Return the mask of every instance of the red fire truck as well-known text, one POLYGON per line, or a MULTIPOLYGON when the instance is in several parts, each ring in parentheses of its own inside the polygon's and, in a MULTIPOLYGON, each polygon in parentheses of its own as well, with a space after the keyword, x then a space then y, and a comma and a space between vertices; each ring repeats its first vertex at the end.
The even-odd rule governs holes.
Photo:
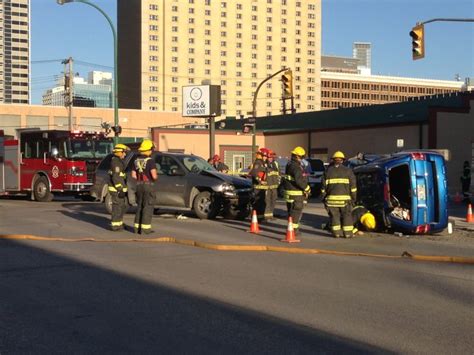
POLYGON ((28 129, 19 129, 16 137, 7 137, 0 129, 0 195, 25 194, 31 194, 31 199, 42 202, 51 201, 54 193, 74 194, 86 196, 93 182, 96 167, 102 158, 111 152, 113 148, 112 138, 107 138, 103 133, 71 131, 28 129))

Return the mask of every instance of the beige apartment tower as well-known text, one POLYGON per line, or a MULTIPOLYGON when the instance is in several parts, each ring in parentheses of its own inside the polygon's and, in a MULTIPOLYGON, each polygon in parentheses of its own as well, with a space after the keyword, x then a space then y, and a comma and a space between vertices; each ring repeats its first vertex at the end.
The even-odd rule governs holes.
POLYGON ((0 103, 14 103, 29 104, 29 75, 30 71, 29 67, 30 55, 30 0, 0 0, 0 103))
MULTIPOLYGON (((244 115, 252 110, 252 98, 260 82, 284 67, 291 68, 293 73, 293 93, 296 112, 320 110, 321 0, 140 0, 118 0, 119 88, 119 107, 163 111, 181 111, 181 94, 183 86, 209 84, 221 86, 222 117, 244 115)), ((257 107, 257 116, 281 114, 282 104, 282 83, 279 75, 263 85, 258 94, 257 107)))

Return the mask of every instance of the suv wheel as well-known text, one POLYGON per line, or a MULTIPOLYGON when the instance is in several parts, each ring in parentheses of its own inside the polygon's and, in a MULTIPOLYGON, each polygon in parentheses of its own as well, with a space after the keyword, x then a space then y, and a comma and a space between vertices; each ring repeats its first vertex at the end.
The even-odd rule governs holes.
POLYGON ((193 209, 199 219, 212 219, 216 217, 219 211, 219 207, 213 199, 211 192, 207 191, 203 191, 198 194, 195 198, 193 202, 193 209))
MULTIPOLYGON (((110 193, 107 193, 107 194, 104 199, 104 203, 107 213, 111 215, 112 213, 112 197, 110 193)), ((126 207, 125 213, 127 213, 129 204, 128 199, 128 197, 125 197, 125 201, 127 208, 126 207)))

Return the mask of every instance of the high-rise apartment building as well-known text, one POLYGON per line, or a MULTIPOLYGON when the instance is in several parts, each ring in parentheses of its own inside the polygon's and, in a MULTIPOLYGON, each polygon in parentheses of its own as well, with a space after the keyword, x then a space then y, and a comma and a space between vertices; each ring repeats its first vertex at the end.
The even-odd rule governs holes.
MULTIPOLYGON (((203 82, 221 86, 222 116, 236 116, 252 110, 252 99, 259 83, 277 71, 285 67, 291 68, 293 73, 293 93, 296 112, 320 110, 321 1, 268 0, 118 0, 119 74, 119 107, 165 111, 181 111, 181 99, 182 87, 188 85, 199 85, 203 82)), ((264 84, 258 92, 257 116, 281 114, 282 84, 279 75, 264 84)))
POLYGON ((30 71, 29 67, 30 51, 30 7, 29 0, 0 0, 0 103, 29 103, 29 75, 30 71))
POLYGON ((360 73, 366 75, 371 75, 371 43, 365 42, 353 42, 353 58, 359 59, 359 64, 358 68, 360 73))

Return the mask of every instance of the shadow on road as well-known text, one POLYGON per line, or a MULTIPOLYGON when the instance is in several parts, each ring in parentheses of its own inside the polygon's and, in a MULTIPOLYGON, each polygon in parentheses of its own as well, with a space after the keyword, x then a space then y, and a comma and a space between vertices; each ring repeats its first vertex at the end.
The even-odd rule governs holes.
POLYGON ((19 243, 2 240, 0 244, 0 315, 0 353, 191 353, 195 354, 232 353, 260 354, 265 353, 357 353, 382 352, 382 349, 276 318, 231 305, 181 292, 162 285, 148 283, 105 269, 54 254, 19 243))

